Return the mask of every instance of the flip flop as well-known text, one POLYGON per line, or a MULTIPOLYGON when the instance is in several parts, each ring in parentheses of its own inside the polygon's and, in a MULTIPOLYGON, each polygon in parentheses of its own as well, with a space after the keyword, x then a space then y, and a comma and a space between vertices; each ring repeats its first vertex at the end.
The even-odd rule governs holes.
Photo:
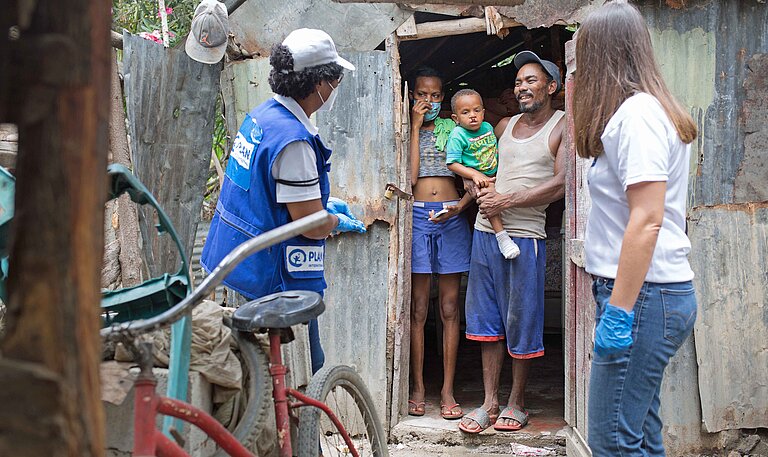
POLYGON ((408 415, 420 417, 425 415, 425 401, 421 401, 419 402, 411 400, 408 400, 408 415))
POLYGON ((452 404, 454 405, 441 404, 441 418, 448 420, 454 420, 462 418, 464 415, 463 411, 461 408, 459 403, 452 404), (458 408, 458 411, 454 411, 454 410, 458 408))
POLYGON ((528 423, 529 416, 528 412, 508 406, 503 409, 497 419, 510 419, 518 422, 519 425, 506 425, 494 424, 493 428, 498 431, 517 431, 525 427, 528 423))
POLYGON ((480 407, 465 415, 464 418, 469 419, 476 423, 480 428, 477 430, 470 430, 464 425, 463 421, 459 423, 458 428, 462 431, 469 434, 478 434, 488 428, 496 420, 497 416, 495 415, 489 415, 487 411, 481 407, 480 407))

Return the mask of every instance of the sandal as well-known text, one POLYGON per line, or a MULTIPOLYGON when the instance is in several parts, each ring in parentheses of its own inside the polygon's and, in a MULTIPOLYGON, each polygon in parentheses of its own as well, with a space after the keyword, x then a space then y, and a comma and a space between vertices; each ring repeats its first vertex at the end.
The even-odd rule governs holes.
POLYGON ((464 416, 464 412, 461 408, 459 403, 452 404, 454 405, 441 404, 440 409, 441 407, 441 418, 448 420, 454 420, 462 418, 464 416))
POLYGON ((497 419, 515 420, 520 425, 506 425, 494 424, 494 429, 498 431, 518 431, 528 424, 529 415, 527 411, 508 406, 503 409, 497 419))
POLYGON ((420 417, 425 415, 425 401, 418 401, 408 400, 408 415, 420 417))
POLYGON ((463 420, 459 423, 458 428, 462 431, 469 434, 478 434, 490 427, 492 423, 496 421, 498 415, 490 415, 484 408, 480 407, 465 415, 462 419, 469 419, 474 422, 479 426, 479 429, 474 430, 467 428, 463 420))

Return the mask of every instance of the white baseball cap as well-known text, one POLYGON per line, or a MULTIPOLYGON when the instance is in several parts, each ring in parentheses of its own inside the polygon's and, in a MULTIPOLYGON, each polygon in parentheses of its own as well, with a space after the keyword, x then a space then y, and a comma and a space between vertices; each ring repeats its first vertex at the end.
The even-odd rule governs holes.
POLYGON ((185 49, 190 58, 199 62, 209 64, 219 63, 226 51, 229 29, 227 9, 224 4, 216 0, 203 0, 196 8, 190 31, 185 44, 185 49))
POLYGON ((336 50, 335 45, 332 39, 326 32, 316 29, 302 28, 293 31, 286 37, 282 44, 288 48, 292 55, 294 63, 293 71, 300 71, 306 68, 329 63, 336 63, 348 70, 355 70, 355 66, 348 61, 339 56, 336 50))

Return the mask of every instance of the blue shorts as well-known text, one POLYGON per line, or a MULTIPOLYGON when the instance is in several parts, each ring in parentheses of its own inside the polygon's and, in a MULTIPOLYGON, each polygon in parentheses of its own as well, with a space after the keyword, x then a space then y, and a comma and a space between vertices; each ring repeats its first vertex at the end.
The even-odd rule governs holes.
POLYGON ((432 273, 443 274, 449 274, 469 271, 471 248, 471 231, 465 214, 461 213, 442 223, 435 223, 429 220, 429 213, 432 209, 436 212, 443 209, 443 205, 456 205, 458 201, 440 202, 427 202, 415 201, 413 205, 412 265, 412 273, 419 273, 428 274, 432 273))
POLYGON ((544 317, 544 283, 546 259, 544 240, 513 237, 521 252, 515 259, 505 260, 500 251, 494 234, 475 230, 474 235, 466 298, 466 336, 468 340, 485 341, 495 341, 506 340, 507 350, 513 358, 527 359, 544 355, 543 337, 544 317))

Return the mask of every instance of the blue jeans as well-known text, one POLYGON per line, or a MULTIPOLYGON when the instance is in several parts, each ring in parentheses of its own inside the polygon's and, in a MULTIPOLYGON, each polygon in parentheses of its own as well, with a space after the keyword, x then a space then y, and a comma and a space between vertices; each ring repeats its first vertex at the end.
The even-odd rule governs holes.
MULTIPOLYGON (((659 415, 660 389, 664 371, 669 361, 692 331, 696 316, 697 304, 692 283, 688 281, 679 283, 644 283, 634 307, 633 344, 625 350, 606 356, 593 355, 590 383, 588 421, 588 441, 594 457, 666 456, 662 440, 662 422, 659 415)), ((596 315, 597 326, 613 291, 614 279, 598 278, 593 282, 593 293, 597 304, 596 315)))

